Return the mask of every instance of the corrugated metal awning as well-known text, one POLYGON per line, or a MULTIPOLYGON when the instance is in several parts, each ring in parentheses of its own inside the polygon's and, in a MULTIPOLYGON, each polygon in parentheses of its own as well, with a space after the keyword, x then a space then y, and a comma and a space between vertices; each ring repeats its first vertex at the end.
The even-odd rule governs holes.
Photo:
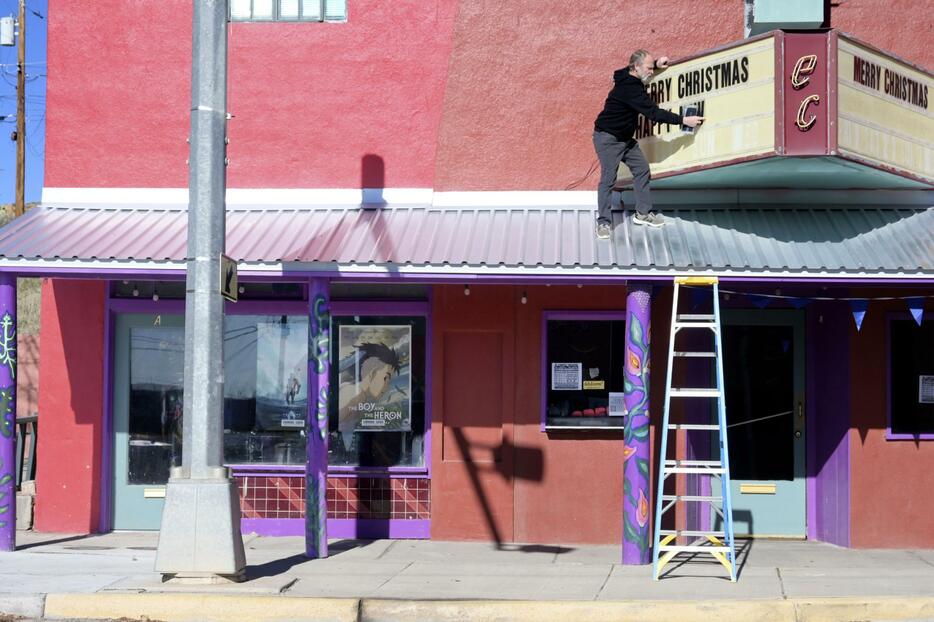
MULTIPOLYGON (((594 236, 594 211, 584 207, 496 208, 445 208, 422 206, 363 209, 354 206, 314 207, 227 207, 227 254, 239 261, 242 269, 362 270, 376 268, 400 273, 417 272, 472 274, 596 274, 612 276, 698 272, 729 274, 820 275, 899 275, 919 277, 934 276, 934 208, 910 206, 708 206, 664 208, 670 224, 658 230, 634 225, 619 212, 612 241, 599 241, 594 236)), ((39 206, 0 230, 0 268, 108 265, 113 268, 184 267, 188 210, 178 206, 39 206)))

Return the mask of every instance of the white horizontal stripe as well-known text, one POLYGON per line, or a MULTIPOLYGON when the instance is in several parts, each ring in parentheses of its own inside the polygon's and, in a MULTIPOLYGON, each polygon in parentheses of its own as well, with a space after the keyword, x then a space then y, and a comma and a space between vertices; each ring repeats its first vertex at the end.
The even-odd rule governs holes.
POLYGON ((442 207, 498 206, 507 207, 511 206, 520 207, 575 206, 596 206, 597 196, 596 191, 451 191, 451 192, 434 192, 433 206, 442 207))
MULTIPOLYGON (((540 266, 482 266, 462 265, 458 266, 428 265, 411 266, 378 264, 360 264, 340 265, 330 262, 270 262, 266 263, 238 262, 240 276, 278 274, 286 270, 294 277, 303 278, 295 273, 308 272, 330 273, 336 276, 373 275, 391 277, 437 277, 458 276, 466 278, 487 276, 524 278, 533 277, 597 277, 610 279, 643 278, 650 276, 673 276, 678 275, 732 277, 794 280, 801 279, 830 278, 841 281, 859 280, 921 280, 934 282, 934 272, 849 272, 843 273, 826 270, 804 271, 748 271, 728 269, 722 270, 693 270, 682 268, 638 268, 611 266, 544 267, 540 266)), ((9 271, 40 269, 51 272, 71 270, 87 272, 105 270, 130 272, 144 270, 184 273, 186 263, 180 260, 160 261, 45 259, 20 259, 0 258, 0 270, 9 271)))
MULTIPOLYGON (((433 191, 429 188, 341 189, 227 188, 225 202, 229 205, 308 205, 325 204, 330 205, 431 204, 433 191)), ((110 203, 131 204, 174 204, 187 205, 189 201, 189 192, 187 188, 76 188, 44 187, 42 193, 42 202, 48 204, 106 204, 110 203)))
MULTIPOLYGON (((551 207, 578 207, 596 210, 596 191, 506 191, 434 192, 430 189, 387 188, 362 190, 356 189, 227 189, 227 205, 260 207, 283 205, 304 206, 327 205, 362 206, 378 204, 380 194, 387 205, 413 205, 452 208, 514 207, 518 208, 551 207)), ((726 205, 763 204, 879 204, 934 205, 934 190, 864 190, 860 191, 807 189, 653 189, 653 200, 656 205, 698 205, 719 203, 726 205)), ((158 205, 162 207, 175 206, 184 209, 188 203, 188 190, 184 188, 56 188, 43 188, 42 202, 54 206, 106 206, 110 204, 126 207, 158 205)), ((624 201, 630 205, 634 202, 632 192, 628 190, 624 192, 624 201)))

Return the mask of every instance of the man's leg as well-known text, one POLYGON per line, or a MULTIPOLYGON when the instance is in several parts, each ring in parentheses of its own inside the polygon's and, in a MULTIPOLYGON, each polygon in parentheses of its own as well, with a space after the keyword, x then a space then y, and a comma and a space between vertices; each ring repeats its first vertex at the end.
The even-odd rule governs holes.
POLYGON ((618 141, 614 136, 605 132, 596 131, 593 135, 594 146, 601 166, 601 174, 598 189, 598 221, 610 224, 611 217, 612 189, 616 182, 619 165, 622 159, 626 144, 618 141))
POLYGON ((628 145, 623 154, 622 160, 630 170, 633 178, 637 214, 646 215, 651 211, 652 207, 650 188, 650 181, 651 177, 649 164, 637 142, 633 139, 628 145))

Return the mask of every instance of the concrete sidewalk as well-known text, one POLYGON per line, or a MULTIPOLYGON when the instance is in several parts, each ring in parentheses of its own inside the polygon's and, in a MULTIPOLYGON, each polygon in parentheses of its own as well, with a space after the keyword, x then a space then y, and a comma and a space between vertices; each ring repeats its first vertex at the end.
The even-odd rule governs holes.
POLYGON ((670 566, 671 570, 658 582, 651 580, 651 566, 621 566, 618 546, 508 545, 499 549, 489 544, 428 541, 334 541, 328 560, 306 560, 303 539, 244 536, 248 565, 245 583, 216 586, 177 586, 163 583, 153 569, 158 534, 146 532, 118 533, 89 537, 19 532, 17 552, 0 554, 0 612, 37 619, 106 618, 237 621, 264 620, 396 620, 708 620, 713 618, 755 620, 934 620, 934 550, 852 550, 809 542, 741 541, 739 582, 730 584, 723 568, 709 557, 670 566))

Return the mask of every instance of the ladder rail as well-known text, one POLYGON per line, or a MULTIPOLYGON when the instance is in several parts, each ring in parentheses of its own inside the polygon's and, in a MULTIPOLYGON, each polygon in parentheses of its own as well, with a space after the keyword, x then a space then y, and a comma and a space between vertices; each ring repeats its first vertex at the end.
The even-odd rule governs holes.
POLYGON ((658 574, 661 524, 663 511, 662 507, 666 478, 664 472, 664 462, 667 456, 668 429, 671 397, 670 392, 675 346, 674 342, 676 334, 674 327, 677 315, 679 295, 679 284, 676 279, 674 286, 672 302, 671 320, 672 324, 669 339, 667 359, 665 392, 663 406, 663 424, 661 428, 660 466, 658 478, 658 486, 656 498, 656 509, 654 518, 653 549, 653 575, 657 580, 658 574))
MULTIPOLYGON (((725 385, 723 363, 722 330, 715 330, 714 335, 715 342, 717 385, 721 392, 721 397, 718 401, 718 416, 720 427, 720 456, 724 469, 721 479, 723 502, 723 511, 721 515, 724 523, 725 543, 728 548, 728 559, 730 563, 730 578, 732 582, 736 581, 736 567, 734 534, 732 510, 730 467, 725 397, 723 393, 725 385)), ((718 283, 713 283, 713 305, 718 324, 720 323, 720 315, 718 283)))

